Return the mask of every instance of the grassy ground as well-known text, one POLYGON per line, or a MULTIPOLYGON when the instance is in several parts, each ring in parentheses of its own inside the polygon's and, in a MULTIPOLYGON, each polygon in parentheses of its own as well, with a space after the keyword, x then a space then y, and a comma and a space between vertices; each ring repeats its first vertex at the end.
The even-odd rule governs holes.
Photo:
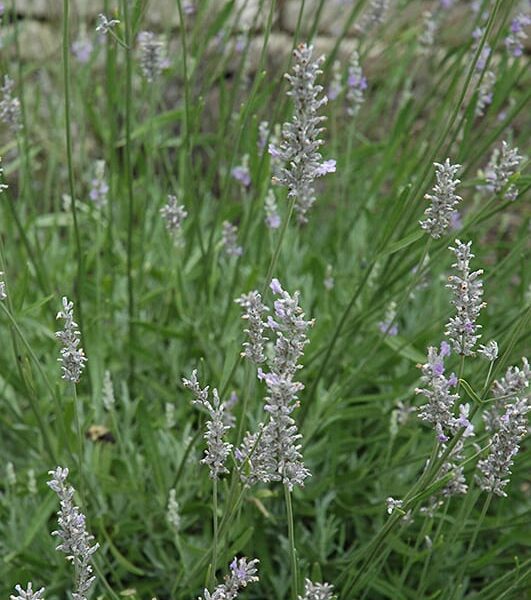
MULTIPOLYGON (((16 132, 1 123, 0 152, 7 189, 0 195, 0 265, 8 296, 0 304, 0 458, 0 595, 8 597, 16 583, 46 586, 46 598, 65 598, 73 586, 72 567, 55 548, 57 498, 46 485, 49 469, 67 465, 79 505, 100 547, 94 557, 96 576, 93 598, 191 598, 222 579, 234 555, 260 559, 259 582, 248 586, 241 597, 279 599, 302 595, 304 578, 332 583, 339 599, 480 598, 523 598, 531 585, 529 447, 524 440, 504 497, 490 496, 473 483, 478 459, 490 442, 481 417, 492 382, 522 358, 529 346, 531 273, 529 269, 529 178, 525 158, 513 180, 519 192, 515 201, 477 188, 492 151, 504 140, 524 154, 529 150, 529 62, 508 54, 504 42, 517 2, 483 1, 484 17, 467 9, 459 44, 439 45, 451 24, 451 11, 441 9, 435 45, 419 53, 420 24, 388 15, 383 23, 360 33, 356 43, 368 80, 364 103, 356 117, 348 116, 345 90, 321 110, 328 117, 322 155, 338 162, 336 171, 317 181, 317 201, 305 226, 296 225, 284 187, 271 185, 271 159, 257 144, 259 123, 281 124, 294 112, 282 74, 290 69, 288 51, 279 70, 269 68, 268 47, 272 21, 266 7, 258 64, 249 68, 250 39, 230 37, 238 17, 232 2, 202 1, 185 37, 165 30, 161 39, 171 44, 167 67, 151 84, 142 76, 136 38, 146 27, 142 1, 108 4, 108 14, 121 22, 101 40, 90 25, 87 34, 93 45, 88 62, 80 62, 70 46, 82 33, 69 18, 64 20, 63 55, 44 62, 21 62, 17 26, 8 5, 3 20, 3 42, 13 59, 1 62, 21 103, 22 128, 16 132), (263 415, 264 384, 256 379, 256 367, 240 359, 245 324, 233 299, 255 288, 270 306, 270 277, 277 277, 291 294, 298 289, 307 318, 315 319, 297 378, 305 385, 294 417, 302 434, 302 453, 312 476, 290 495, 294 517, 290 520, 281 483, 243 488, 229 457, 230 474, 217 481, 216 517, 213 521, 213 487, 202 457, 205 414, 195 408, 180 379, 197 367, 202 384, 218 388, 224 401, 235 391, 237 425, 227 436, 235 444, 245 406, 245 429, 255 430, 263 415), (460 373, 460 398, 473 406, 476 437, 466 441, 462 461, 469 488, 462 496, 442 497, 440 469, 422 470, 436 448, 433 428, 406 409, 423 404, 415 392, 428 345, 439 346, 453 309, 445 283, 455 257, 447 248, 457 238, 473 242, 473 268, 484 268, 486 306, 480 315, 484 342, 497 339, 501 356, 491 365, 480 357, 449 357, 449 369, 460 373), (418 225, 434 180, 433 164, 448 157, 460 165, 461 225, 433 241, 418 225), (56 315, 63 295, 71 299, 88 362, 78 385, 61 380, 56 315), (179 245, 173 242, 160 213, 168 194, 176 194, 187 212, 179 245), (493 95, 482 116, 474 116, 481 79, 489 69, 497 75, 493 95), (90 197, 98 159, 104 161, 108 203, 100 207, 90 197), (222 222, 237 224, 241 256, 227 256, 222 243, 222 222), (264 200, 273 188, 283 225, 273 230, 265 225, 264 200), (248 156, 251 184, 244 187, 230 172, 248 156), (168 522, 168 498, 173 488, 179 507, 179 528, 168 522), (379 326, 395 303, 397 334, 379 326), (386 512, 386 497, 404 500, 404 511, 386 512), (102 390, 107 370, 114 390, 114 406, 102 390), (486 43, 495 50, 482 69, 476 67, 486 43), (441 502, 433 512, 419 510, 438 492, 441 502), (475 47, 471 34, 477 25, 484 27, 475 47)), ((319 80, 328 88, 343 34, 337 34, 319 80)), ((361 22, 370 2, 345 2, 345 23, 361 22)), ((344 83, 349 63, 341 59, 338 68, 344 83)), ((312 41, 298 29, 291 42, 312 41)))

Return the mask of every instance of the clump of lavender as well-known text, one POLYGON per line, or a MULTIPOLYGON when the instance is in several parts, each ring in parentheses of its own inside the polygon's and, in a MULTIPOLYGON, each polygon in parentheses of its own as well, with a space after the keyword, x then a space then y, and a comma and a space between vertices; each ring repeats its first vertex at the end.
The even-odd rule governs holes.
POLYGON ((104 207, 107 203, 108 197, 109 187, 105 177, 105 163, 102 159, 95 162, 94 176, 91 182, 91 188, 89 194, 90 200, 100 209, 104 207))
POLYGON ((234 302, 240 305, 244 312, 241 318, 248 322, 248 326, 244 331, 248 337, 248 341, 244 342, 242 355, 255 364, 261 364, 266 360, 265 351, 265 345, 268 339, 265 335, 266 324, 264 321, 264 316, 269 310, 263 303, 261 295, 258 291, 252 291, 247 294, 244 294, 234 302))
POLYGON ((237 240, 238 230, 236 226, 225 220, 222 225, 222 245, 226 254, 231 257, 238 257, 243 254, 243 250, 242 246, 238 245, 237 240))
POLYGON ((209 400, 209 390, 208 386, 202 389, 199 384, 197 377, 197 372, 195 369, 189 379, 183 378, 182 381, 184 386, 192 392, 194 396, 193 404, 205 409, 209 415, 210 419, 207 423, 204 438, 207 443, 207 447, 205 451, 205 455, 201 462, 207 465, 210 471, 210 477, 217 480, 221 474, 228 473, 225 463, 233 446, 224 440, 225 433, 230 428, 224 421, 225 404, 220 401, 218 392, 215 388, 212 393, 213 399, 212 404, 209 400))
POLYGON ((531 17, 524 13, 520 13, 511 22, 509 35, 505 38, 504 42, 507 49, 512 55, 513 57, 518 58, 523 55, 524 43, 527 38, 525 28, 531 25, 531 17))
POLYGON ((397 314, 396 308, 397 306, 395 301, 391 301, 387 307, 384 320, 379 322, 378 326, 380 331, 384 334, 390 336, 394 336, 398 335, 398 327, 395 322, 397 314))
POLYGON ((451 341, 455 351, 462 355, 468 356, 473 354, 473 348, 481 335, 476 332, 482 327, 476 323, 481 310, 487 304, 482 301, 483 293, 483 284, 480 278, 484 270, 470 271, 470 260, 475 257, 471 250, 472 241, 465 244, 456 239, 455 246, 450 248, 458 260, 452 265, 457 271, 457 275, 449 275, 447 287, 453 291, 453 298, 451 302, 456 307, 456 315, 452 316, 446 325, 445 334, 451 341))
POLYGON ((498 430, 501 426, 501 416, 506 405, 521 398, 527 398, 529 395, 528 389, 531 382, 531 371, 527 357, 522 357, 522 367, 514 366, 509 367, 504 375, 501 379, 494 382, 492 389, 495 401, 489 405, 489 409, 483 413, 483 417, 487 431, 492 432, 498 430))
POLYGON ((166 223, 166 227, 168 231, 177 243, 180 239, 182 232, 182 225, 188 214, 183 204, 178 204, 177 196, 169 194, 167 197, 167 203, 159 210, 166 223))
POLYGON ((247 483, 281 481, 291 490, 296 485, 302 485, 311 472, 304 466, 300 442, 301 436, 291 414, 299 404, 297 394, 304 388, 303 384, 293 379, 300 367, 299 361, 308 342, 307 330, 314 323, 304 319, 304 314, 299 304, 299 293, 292 295, 283 290, 278 280, 273 278, 270 286, 274 294, 279 297, 274 303, 274 316, 268 316, 267 327, 275 333, 276 338, 273 353, 268 361, 269 373, 259 369, 258 377, 265 382, 267 389, 266 403, 264 409, 270 416, 266 424, 262 425, 258 433, 247 435, 242 446, 237 453, 237 458, 242 462, 249 461, 249 475, 244 477, 247 483))
POLYGON ((432 238, 436 239, 440 238, 451 225, 452 217, 461 199, 456 193, 456 189, 461 181, 455 177, 462 166, 458 164, 452 165, 448 157, 443 164, 438 163, 434 163, 435 168, 436 182, 431 193, 424 195, 425 199, 429 201, 431 205, 424 211, 424 219, 420 221, 421 228, 428 232, 432 238))
POLYGON ((29 582, 25 591, 20 585, 16 585, 15 589, 18 595, 10 595, 10 600, 44 600, 45 587, 38 590, 33 590, 31 581, 29 582))
POLYGON ((63 330, 55 333, 56 337, 59 339, 63 346, 60 352, 61 356, 59 360, 63 372, 62 377, 64 380, 76 383, 78 382, 84 368, 85 363, 87 359, 82 348, 79 347, 80 341, 80 333, 77 329, 78 325, 74 320, 73 311, 73 302, 69 301, 66 296, 62 300, 63 309, 59 311, 56 318, 65 320, 63 330))
POLYGON ((96 32, 104 34, 104 35, 112 31, 120 22, 119 20, 115 19, 108 19, 104 14, 100 13, 97 18, 96 32))
POLYGON ((58 513, 58 520, 59 530, 53 532, 52 535, 59 537, 61 542, 56 549, 67 554, 67 559, 73 563, 75 571, 75 590, 72 595, 74 600, 86 600, 91 586, 95 580, 92 567, 92 556, 99 547, 98 543, 92 544, 94 537, 87 532, 85 517, 73 502, 74 488, 65 483, 69 473, 67 468, 58 467, 48 473, 53 477, 46 484, 57 494, 60 501, 60 509, 58 513))
POLYGON ((510 179, 517 171, 524 157, 519 154, 518 148, 511 148, 507 141, 502 141, 501 149, 495 148, 485 169, 483 175, 485 183, 482 188, 490 192, 499 193, 503 191, 503 200, 515 200, 518 194, 518 190, 514 184, 508 185, 510 179))
POLYGON ((367 80, 363 73, 363 71, 359 61, 359 54, 356 50, 352 52, 350 57, 347 78, 347 91, 346 95, 348 106, 347 111, 350 117, 356 116, 365 100, 364 93, 368 86, 367 80))
POLYGON ((14 82, 8 75, 4 75, 4 79, 3 84, 0 90, 2 96, 0 102, 0 120, 14 133, 16 133, 22 129, 22 120, 21 105, 19 99, 13 95, 14 86, 14 82))
POLYGON ((139 54, 140 66, 143 74, 148 83, 152 83, 160 74, 165 64, 163 53, 163 44, 152 31, 143 31, 138 34, 139 54))
POLYGON ((274 193, 272 190, 269 190, 266 196, 265 201, 264 207, 265 211, 265 223, 269 229, 278 229, 281 224, 281 218, 278 212, 278 208, 274 193))
POLYGON ((443 341, 438 351, 434 346, 428 348, 427 362, 421 366, 422 375, 421 380, 423 387, 417 388, 415 392, 427 398, 427 403, 419 407, 419 418, 434 425, 437 437, 440 442, 446 442, 449 438, 447 434, 455 431, 456 423, 453 413, 454 404, 460 397, 450 391, 457 383, 457 376, 453 373, 447 378, 445 372, 444 359, 451 354, 450 344, 443 341))
POLYGON ((508 496, 504 490, 508 483, 511 472, 510 468, 514 463, 513 458, 519 452, 519 441, 526 436, 528 429, 526 416, 530 409, 526 398, 517 398, 514 403, 509 404, 500 419, 498 428, 491 437, 491 443, 487 457, 478 462, 478 468, 480 472, 476 478, 482 490, 501 496, 508 496))
POLYGON ((333 585, 326 583, 314 583, 307 579, 305 581, 304 595, 298 597, 298 600, 333 600, 335 597, 333 593, 333 585))
POLYGON ((245 154, 242 158, 242 163, 232 168, 231 173, 232 177, 237 181, 245 188, 249 187, 251 183, 251 177, 249 169, 249 155, 245 154))
POLYGON ((226 576, 223 584, 218 585, 211 594, 206 588, 203 595, 199 600, 232 600, 238 597, 239 593, 242 589, 246 588, 248 584, 259 581, 257 574, 258 559, 250 560, 244 557, 240 558, 235 557, 230 564, 230 574, 226 576))
POLYGON ((291 88, 288 92, 294 103, 294 115, 291 122, 285 123, 282 129, 282 141, 278 147, 273 142, 269 146, 269 151, 272 157, 280 160, 284 165, 277 170, 273 181, 288 188, 288 195, 295 199, 295 208, 299 223, 307 223, 307 213, 315 201, 314 182, 316 178, 335 171, 335 160, 323 161, 318 149, 324 142, 319 136, 323 131, 321 124, 326 118, 318 114, 320 108, 327 103, 327 95, 320 95, 323 89, 321 85, 316 84, 316 79, 322 72, 320 68, 324 58, 312 60, 313 46, 301 44, 294 50, 294 65, 291 74, 285 74, 291 88))

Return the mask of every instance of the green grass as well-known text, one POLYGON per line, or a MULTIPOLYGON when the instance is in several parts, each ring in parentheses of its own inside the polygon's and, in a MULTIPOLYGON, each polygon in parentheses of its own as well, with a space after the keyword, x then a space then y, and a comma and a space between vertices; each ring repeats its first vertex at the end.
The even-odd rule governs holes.
MULTIPOLYGON (((477 444, 489 443, 480 415, 491 384, 528 351, 530 318, 529 177, 526 160, 514 180, 520 193, 514 202, 477 190, 478 171, 503 139, 529 153, 529 62, 508 57, 503 42, 516 3, 484 0, 489 16, 477 52, 470 48, 476 18, 466 11, 457 40, 449 17, 444 17, 434 50, 424 57, 417 53, 420 21, 408 16, 421 2, 400 1, 399 12, 378 29, 358 37, 361 62, 369 82, 365 103, 354 120, 346 114, 344 96, 328 103, 323 157, 337 159, 337 172, 317 181, 317 201, 304 228, 296 225, 284 188, 274 187, 284 226, 272 232, 264 225, 264 200, 271 183, 270 157, 257 148, 258 123, 281 124, 293 114, 283 73, 290 69, 290 53, 271 56, 268 49, 276 30, 275 3, 262 2, 261 35, 237 52, 232 41, 216 46, 219 34, 236 38, 240 3, 202 1, 184 37, 166 25, 160 33, 170 46, 169 66, 151 87, 141 76, 135 42, 138 32, 148 28, 148 2, 106 2, 107 13, 122 23, 99 44, 90 23, 87 31, 95 46, 88 64, 79 63, 69 50, 81 30, 74 17, 63 20, 63 51, 37 61, 21 59, 20 37, 25 21, 14 22, 8 5, 1 27, 5 49, 0 64, 15 82, 25 126, 17 136, 0 123, 0 153, 8 190, 0 194, 0 263, 9 297, 0 304, 0 470, 13 463, 17 483, 0 476, 0 595, 7 598, 17 583, 47 587, 46 599, 65 598, 72 588, 72 568, 55 549, 57 499, 46 485, 48 471, 57 465, 68 466, 80 506, 97 541, 95 598, 194 598, 223 578, 234 555, 260 558, 259 581, 241 593, 247 599, 295 599, 305 579, 331 582, 340 600, 434 598, 524 599, 531 583, 529 544, 531 451, 525 440, 515 461, 507 498, 490 497, 472 483, 479 451, 469 442, 464 449, 468 494, 446 500, 431 517, 418 510, 442 484, 436 467, 423 474, 423 466, 433 450, 434 432, 413 414, 403 426, 396 423, 396 402, 419 406, 415 391, 427 346, 439 344, 452 309, 445 285, 453 256, 446 248, 456 239, 473 240, 474 268, 484 268, 486 308, 482 312, 483 342, 496 338, 501 353, 492 370, 479 356, 463 362, 461 397, 473 405, 477 444), (307 318, 315 319, 299 376, 305 387, 294 415, 302 433, 305 462, 312 473, 305 486, 285 496, 282 484, 244 488, 232 473, 217 483, 216 543, 213 547, 212 484, 202 464, 204 419, 180 381, 197 367, 202 385, 219 388, 224 400, 234 389, 240 398, 234 414, 252 431, 262 417, 264 386, 240 357, 244 324, 234 298, 253 289, 263 290, 268 304, 270 277, 278 277, 287 291, 299 290, 307 318), (430 242, 418 226, 433 179, 433 162, 447 158, 461 163, 462 229, 430 242), (63 295, 73 299, 88 364, 77 388, 61 380, 55 318, 63 295), (485 69, 493 68, 498 76, 493 98, 482 118, 473 117, 478 83, 473 70, 485 43, 496 49, 485 69), (170 193, 178 196, 188 212, 180 247, 168 235, 159 211, 170 193), (105 159, 110 202, 101 211, 88 198, 95 160, 105 159), (221 246, 221 223, 226 220, 238 225, 243 256, 228 259, 221 246), (398 336, 384 336, 377 327, 391 301, 397 302, 398 336), (168 494, 175 487, 182 520, 177 534, 166 521, 168 494), (230 174, 248 153, 252 183, 245 191, 230 174), (108 412, 101 403, 104 371, 110 370, 117 404, 108 412), (402 498, 415 518, 406 526, 399 511, 385 513, 386 497, 402 498), (84 434, 94 425, 106 427, 114 441, 92 440, 84 434), (323 283, 330 264, 336 285, 329 291, 323 283), (167 427, 167 404, 174 405, 175 425, 167 427), (37 492, 28 490, 28 471, 35 472, 37 492)), ((345 31, 360 18, 368 3, 345 3, 344 29, 330 40, 322 81, 327 87, 336 57, 347 74, 345 31)), ((287 45, 309 40, 319 29, 325 3, 311 17, 301 1, 297 30, 287 45)), ((452 355, 449 368, 458 371, 460 358, 452 355)), ((175 13, 183 14, 182 0, 175 0, 175 13)), ((229 435, 236 444, 238 425, 229 435)))

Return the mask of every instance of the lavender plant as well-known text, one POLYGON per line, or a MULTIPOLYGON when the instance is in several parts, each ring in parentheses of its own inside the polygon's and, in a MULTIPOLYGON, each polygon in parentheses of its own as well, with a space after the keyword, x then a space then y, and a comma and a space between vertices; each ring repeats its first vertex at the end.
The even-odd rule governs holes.
POLYGON ((56 336, 62 344, 59 361, 62 369, 62 378, 67 381, 74 383, 78 383, 85 366, 87 359, 82 348, 79 347, 80 341, 80 333, 77 328, 78 324, 74 321, 73 308, 74 304, 66 297, 62 298, 63 309, 59 311, 56 318, 61 319, 65 321, 63 330, 56 332, 56 336))
POLYGON ((244 557, 240 558, 235 557, 230 564, 230 574, 225 577, 225 582, 215 588, 211 594, 206 588, 204 594, 199 600, 231 600, 239 597, 239 592, 250 584, 258 581, 257 570, 257 566, 259 562, 257 559, 250 560, 244 557))
POLYGON ((33 590, 31 581, 29 582, 25 591, 20 585, 16 585, 15 589, 18 595, 11 595, 9 600, 44 600, 44 595, 45 589, 33 590))

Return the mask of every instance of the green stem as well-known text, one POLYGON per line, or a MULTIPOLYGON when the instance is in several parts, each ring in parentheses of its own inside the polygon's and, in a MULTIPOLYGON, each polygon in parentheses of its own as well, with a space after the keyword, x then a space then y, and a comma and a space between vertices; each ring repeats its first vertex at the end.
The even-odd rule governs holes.
POLYGON ((77 437, 78 439, 78 453, 77 458, 80 484, 79 485, 79 494, 83 504, 85 500, 84 492, 85 486, 83 467, 83 462, 84 444, 81 423, 80 408, 77 393, 76 384, 72 383, 73 398, 74 406, 74 413, 77 437))
POLYGON ((70 66, 69 21, 69 0, 64 0, 63 5, 63 70, 65 102, 65 128, 69 192, 71 199, 71 204, 77 259, 77 278, 75 294, 82 341, 82 344, 86 347, 83 340, 84 325, 82 304, 83 290, 84 267, 77 213, 77 208, 75 191, 72 149, 70 101, 70 66))
POLYGON ((297 600, 298 596, 298 571, 297 556, 295 544, 294 524, 291 493, 287 484, 284 483, 285 499, 287 518, 290 553, 290 559, 292 575, 292 588, 291 593, 293 600, 297 600))
POLYGON ((217 559, 218 545, 218 482, 216 477, 213 480, 213 541, 212 558, 211 579, 210 584, 211 588, 214 588, 216 580, 217 559))
POLYGON ((134 350, 135 344, 134 315, 135 309, 133 279, 133 233, 134 211, 133 181, 131 155, 131 126, 132 104, 132 73, 131 40, 131 27, 129 15, 129 0, 123 0, 124 29, 125 33, 125 44, 129 49, 125 49, 126 67, 125 119, 125 146, 124 150, 126 179, 127 183, 128 213, 127 248, 127 281, 128 303, 128 333, 129 341, 128 345, 129 355, 129 392, 133 394, 135 371, 135 363, 134 350))

